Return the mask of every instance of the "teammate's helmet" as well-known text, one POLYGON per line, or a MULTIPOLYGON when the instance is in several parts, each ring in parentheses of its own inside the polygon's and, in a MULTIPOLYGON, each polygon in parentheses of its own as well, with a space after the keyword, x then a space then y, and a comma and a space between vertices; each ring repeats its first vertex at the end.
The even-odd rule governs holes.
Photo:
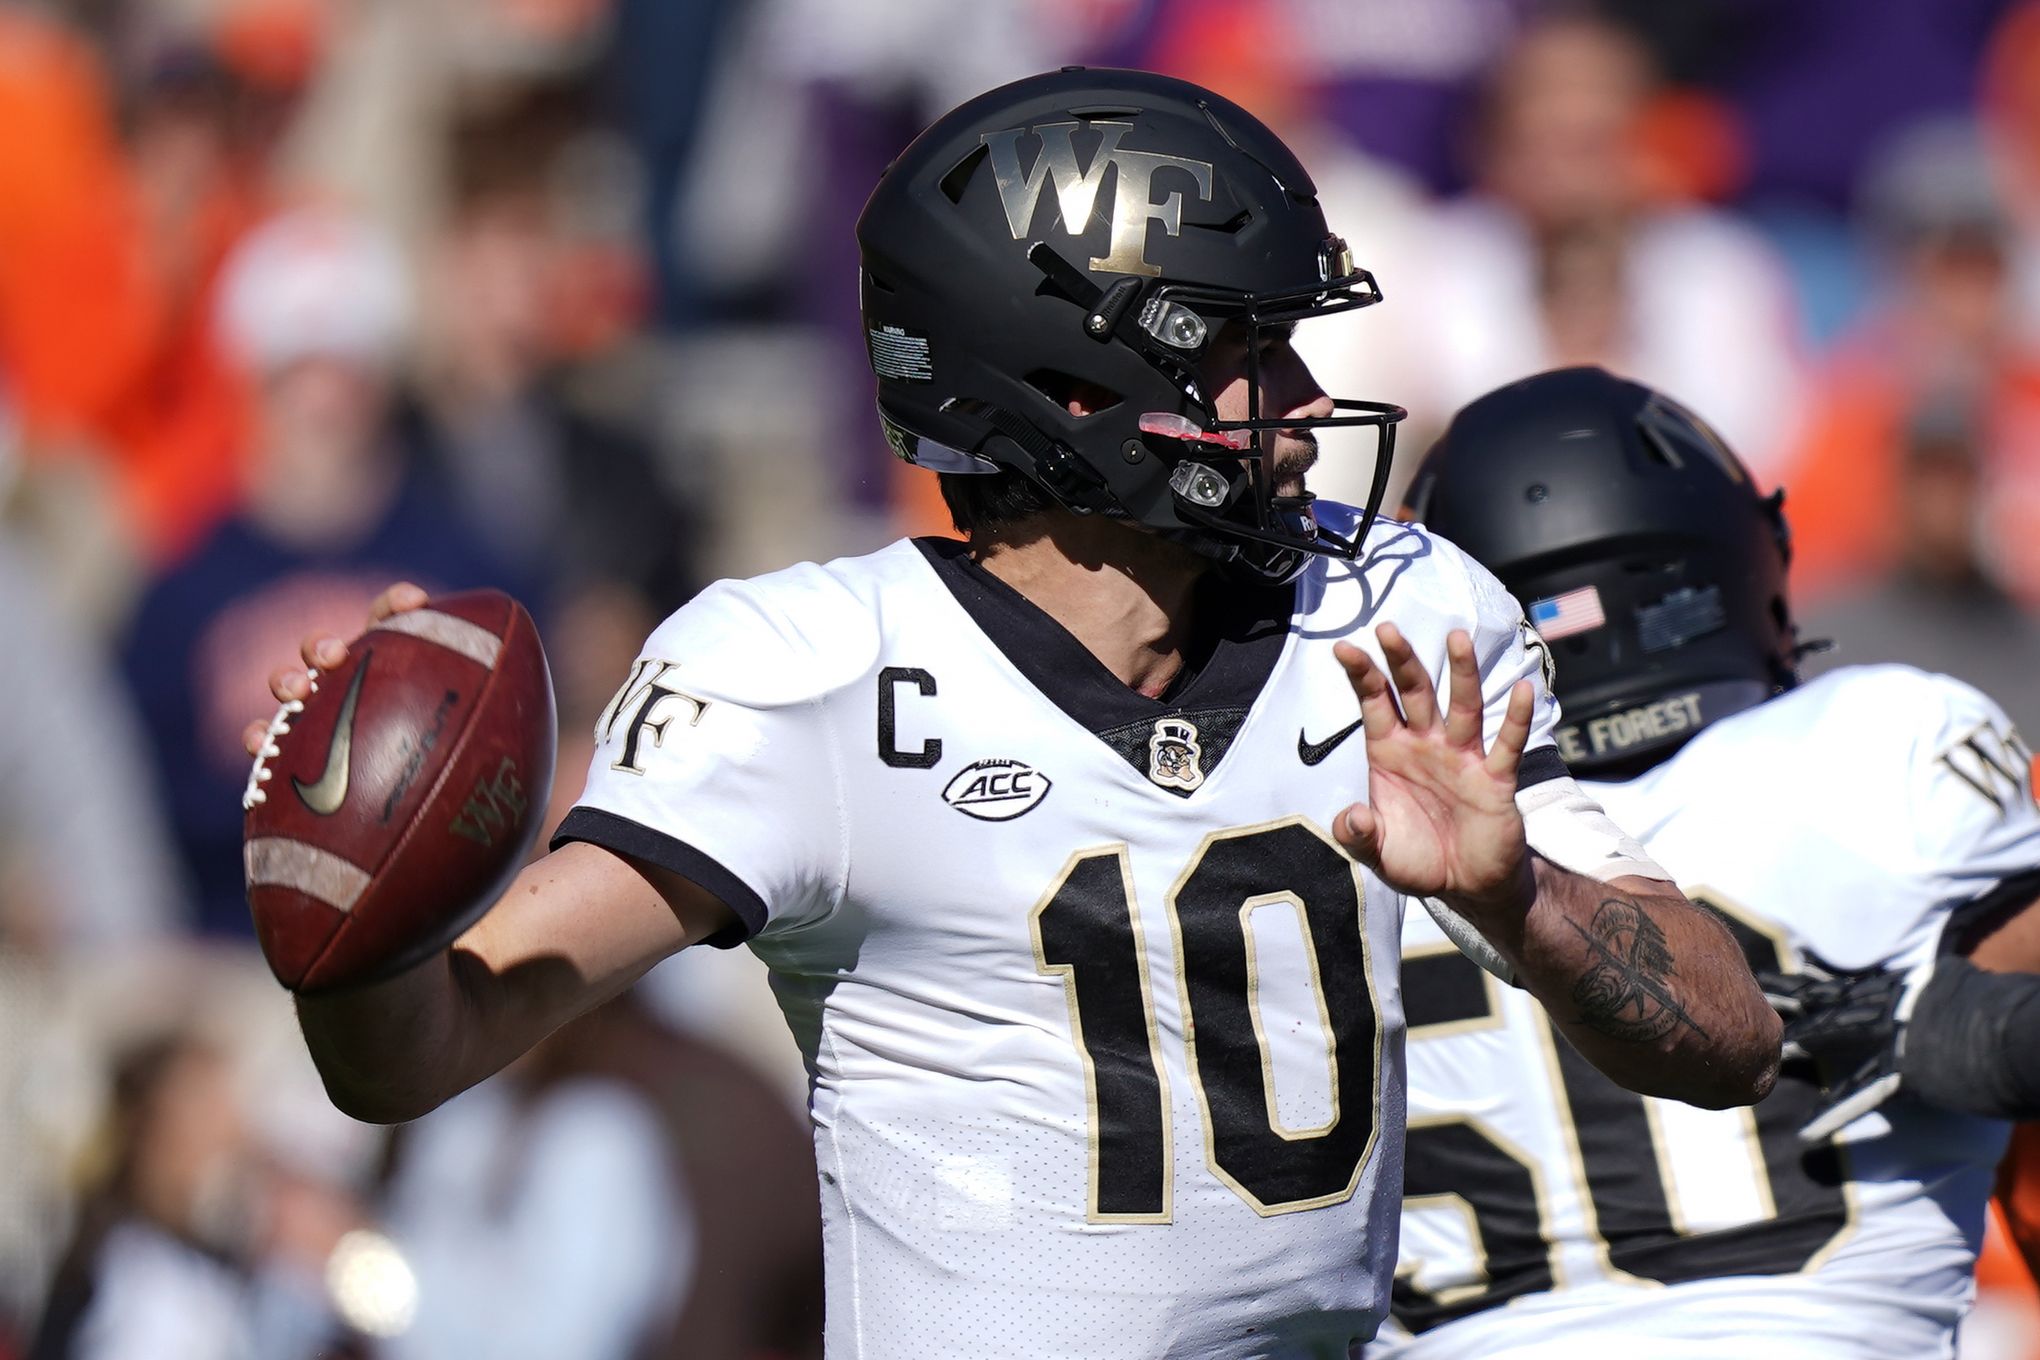
POLYGON ((1385 484, 1399 406, 1344 400, 1327 419, 1263 418, 1259 407, 1258 330, 1376 303, 1381 292, 1327 227, 1312 181, 1284 144, 1251 114, 1201 87, 1148 72, 1068 68, 998 88, 955 109, 921 134, 885 173, 858 222, 863 312, 885 434, 900 458, 949 473, 1020 471, 1071 511, 1124 517, 1186 541, 1259 579, 1285 582, 1301 570, 1307 552, 1353 557, 1356 543, 1315 526, 1307 496, 1274 496, 1262 447, 1274 429, 1362 424, 1380 431, 1371 517, 1385 484), (1250 418, 1220 422, 1196 379, 1196 364, 1221 325, 1237 317, 1248 329, 1250 418), (1066 407, 1074 394, 1100 409, 1079 418, 1066 407))
POLYGON ((1486 565, 1521 600, 1556 661, 1556 693, 1567 721, 1557 734, 1561 753, 1578 771, 1625 776, 1663 759, 1705 724, 1755 704, 1796 683, 1797 641, 1785 594, 1789 545, 1780 492, 1761 496, 1744 466, 1706 424, 1664 395, 1596 367, 1551 371, 1498 389, 1462 408, 1420 465, 1409 496, 1409 514, 1486 565))

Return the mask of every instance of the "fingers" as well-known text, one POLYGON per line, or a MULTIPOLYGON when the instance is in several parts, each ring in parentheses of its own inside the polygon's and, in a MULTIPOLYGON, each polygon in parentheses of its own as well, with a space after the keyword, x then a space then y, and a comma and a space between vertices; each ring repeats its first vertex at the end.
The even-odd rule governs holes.
POLYGON ((1534 686, 1526 679, 1517 681, 1510 691, 1507 708, 1494 742, 1487 755, 1486 766, 1490 773, 1499 777, 1513 777, 1529 736, 1534 706, 1534 686))
POLYGON ((312 693, 312 682, 314 674, 295 667, 284 667, 272 672, 269 681, 270 693, 280 702, 302 701, 312 693))
POLYGON ((1397 690, 1403 717, 1407 726, 1416 731, 1428 730, 1435 724, 1437 717, 1436 695, 1430 675, 1407 640, 1395 625, 1384 623, 1377 628, 1376 635, 1397 690))
MULTIPOLYGON (((371 604, 369 622, 372 626, 396 614, 417 609, 425 605, 428 597, 422 588, 409 582, 397 582, 379 593, 371 604)), ((314 672, 334 669, 344 662, 348 654, 346 642, 329 634, 310 634, 301 641, 300 655, 305 667, 314 672)), ((304 698, 304 694, 294 687, 287 693, 279 684, 279 677, 296 672, 279 672, 271 679, 271 691, 280 699, 304 698)))
MULTIPOLYGON (((281 667, 270 674, 268 685, 271 695, 282 703, 307 700, 314 689, 313 681, 321 671, 330 671, 344 663, 348 654, 347 643, 337 637, 320 633, 305 636, 300 645, 301 666, 281 667)), ((383 590, 370 605, 370 626, 396 614, 420 608, 427 603, 427 594, 420 586, 407 582, 398 582, 383 590)), ((260 756, 268 741, 268 720, 255 720, 243 729, 243 746, 250 756, 260 756)))
POLYGON ((1476 749, 1482 734, 1484 703, 1472 639, 1465 630, 1452 630, 1447 640, 1449 699, 1445 728, 1448 742, 1461 748, 1476 749))
POLYGON ((1357 860, 1370 869, 1379 869, 1381 852, 1381 828, 1370 807, 1357 803, 1346 808, 1334 818, 1332 830, 1335 838, 1357 860))
POLYGON ((1354 691, 1360 702, 1365 734, 1369 740, 1380 740, 1388 736, 1402 720, 1396 707, 1389 679, 1366 652, 1353 644, 1341 641, 1335 645, 1334 654, 1346 670, 1354 691))
POLYGON ((312 634, 305 637, 301 642, 300 655, 306 667, 316 670, 332 670, 344 662, 347 654, 345 641, 327 634, 312 634))
POLYGON ((370 611, 370 623, 377 623, 397 613, 406 612, 423 607, 427 601, 427 594, 421 587, 409 582, 397 582, 380 593, 372 603, 370 611))

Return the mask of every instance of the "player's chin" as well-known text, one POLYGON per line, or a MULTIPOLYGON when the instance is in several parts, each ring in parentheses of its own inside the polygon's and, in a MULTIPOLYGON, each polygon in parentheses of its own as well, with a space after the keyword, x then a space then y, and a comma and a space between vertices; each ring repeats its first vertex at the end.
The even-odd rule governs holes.
POLYGON ((1272 462, 1270 482, 1276 496, 1291 497, 1302 495, 1306 488, 1306 475, 1318 460, 1318 447, 1315 438, 1309 434, 1285 432, 1278 436, 1272 462))

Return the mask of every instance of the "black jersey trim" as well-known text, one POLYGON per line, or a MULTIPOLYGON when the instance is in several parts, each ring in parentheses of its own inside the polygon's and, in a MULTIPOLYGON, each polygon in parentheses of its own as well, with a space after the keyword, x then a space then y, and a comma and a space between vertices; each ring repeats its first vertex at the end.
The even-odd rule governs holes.
POLYGON ((769 915, 764 900, 730 869, 692 845, 630 819, 599 809, 577 806, 570 810, 548 845, 554 851, 571 842, 583 842, 674 872, 716 897, 738 917, 740 923, 718 931, 701 942, 716 948, 730 948, 743 944, 765 926, 769 915))
POLYGON ((1936 953, 1940 955, 1958 954, 1964 956, 1971 954, 1983 940, 2040 897, 2040 867, 2011 874, 1978 897, 1955 907, 1944 924, 1936 953))
POLYGON ((1571 777, 1571 772, 1554 746, 1542 746, 1524 752, 1519 761, 1517 775, 1517 790, 1519 794, 1532 787, 1555 779, 1571 777))
POLYGON ((1272 674, 1286 644, 1297 599, 1293 588, 1261 589, 1207 578, 1197 617, 1205 629, 1187 650, 1184 671, 1159 699, 1143 695, 1120 681, 1079 641, 1039 607, 971 559, 968 544, 953 539, 919 538, 913 540, 939 579, 973 621, 1028 682, 1085 729, 1097 734, 1194 710, 1250 709, 1272 674))

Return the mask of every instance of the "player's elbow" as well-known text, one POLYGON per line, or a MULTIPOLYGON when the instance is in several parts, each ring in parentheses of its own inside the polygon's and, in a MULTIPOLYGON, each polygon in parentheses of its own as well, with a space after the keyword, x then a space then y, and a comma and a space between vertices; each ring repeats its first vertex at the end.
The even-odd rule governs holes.
POLYGON ((386 1047, 370 1050, 340 1041, 328 1028, 306 1025, 307 1050, 331 1103, 342 1113, 360 1122, 385 1125, 409 1122, 431 1112, 463 1088, 454 1073, 454 1064, 442 1060, 430 1062, 402 1049, 386 1047))
POLYGON ((1680 1092, 1678 1099, 1701 1108, 1722 1109, 1753 1105, 1767 1097, 1776 1083, 1781 1059, 1782 1023, 1775 1013, 1765 1006, 1751 1011, 1744 1021, 1713 1044, 1693 1074, 1692 1089, 1680 1092))
POLYGON ((366 1124, 391 1125, 407 1123, 428 1114, 442 1102, 434 1100, 394 1098, 387 1093, 342 1088, 328 1082, 326 1089, 334 1107, 348 1117, 366 1124))
POLYGON ((420 1087, 403 1087, 384 1081, 365 1080, 353 1077, 330 1064, 318 1063, 318 1068, 327 1096, 336 1109, 351 1119, 370 1124, 391 1125, 410 1122, 431 1112, 452 1095, 452 1091, 440 1092, 420 1087))
POLYGON ((325 1087, 329 1100, 338 1111, 349 1118, 366 1124, 391 1125, 409 1122, 430 1111, 422 1106, 392 1101, 377 1093, 348 1088, 328 1080, 325 1087))

